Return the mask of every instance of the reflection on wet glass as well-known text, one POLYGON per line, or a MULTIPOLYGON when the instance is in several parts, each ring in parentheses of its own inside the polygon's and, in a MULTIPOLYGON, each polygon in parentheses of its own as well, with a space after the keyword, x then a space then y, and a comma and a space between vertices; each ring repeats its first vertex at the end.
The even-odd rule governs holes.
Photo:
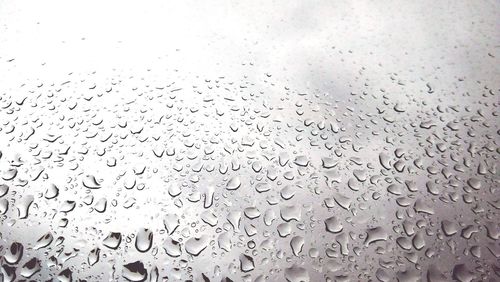
MULTIPOLYGON (((283 66, 261 70, 265 63, 248 63, 247 57, 231 54, 240 64, 228 64, 214 72, 171 66, 171 60, 157 57, 148 68, 118 68, 109 73, 77 69, 47 77, 43 70, 26 76, 16 74, 16 86, 0 86, 0 260, 2 281, 292 281, 498 281, 500 277, 500 228, 498 87, 500 83, 493 38, 480 40, 483 64, 474 68, 466 54, 453 63, 440 58, 449 52, 423 48, 418 52, 407 44, 408 52, 375 54, 391 47, 378 46, 377 39, 368 37, 359 45, 354 43, 359 35, 352 30, 340 31, 334 25, 356 21, 347 13, 348 18, 334 18, 316 23, 291 20, 283 24, 291 34, 313 34, 311 38, 332 40, 307 60, 296 54, 283 66), (334 35, 354 42, 336 47, 334 35), (475 79, 470 69, 484 73, 484 80, 475 79), (351 72, 337 75, 328 68, 351 72)), ((14 50, 1 50, 2 71, 7 77, 12 70, 25 68, 9 56, 14 50)), ((482 22, 475 22, 490 35, 492 14, 482 22)), ((326 3, 324 10, 313 9, 311 16, 337 11, 326 3)), ((269 14, 252 23, 256 28, 272 18, 269 14)), ((443 39, 461 50, 470 50, 453 39, 443 39)), ((401 25, 423 31, 407 23, 413 18, 399 19, 401 25)), ((423 11, 406 6, 410 15, 417 16, 423 11)), ((296 48, 282 38, 282 50, 296 48)), ((259 48, 255 43, 246 46, 248 53, 259 48)), ((382 27, 381 39, 393 34, 382 27)), ((428 44, 421 32, 416 41, 428 44)), ((457 19, 433 19, 451 24, 457 19)), ((258 60, 268 55, 252 54, 258 60)), ((175 50, 172 60, 182 55, 175 50)))

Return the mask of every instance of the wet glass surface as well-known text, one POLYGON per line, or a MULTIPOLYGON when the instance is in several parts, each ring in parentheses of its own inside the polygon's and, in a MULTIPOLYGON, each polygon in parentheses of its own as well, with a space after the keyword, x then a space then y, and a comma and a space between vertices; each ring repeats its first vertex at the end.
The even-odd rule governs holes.
POLYGON ((500 9, 498 1, 451 2, 425 1, 253 1, 249 3, 227 1, 139 2, 119 1, 0 1, 0 281, 432 281, 500 281, 499 103, 500 9))

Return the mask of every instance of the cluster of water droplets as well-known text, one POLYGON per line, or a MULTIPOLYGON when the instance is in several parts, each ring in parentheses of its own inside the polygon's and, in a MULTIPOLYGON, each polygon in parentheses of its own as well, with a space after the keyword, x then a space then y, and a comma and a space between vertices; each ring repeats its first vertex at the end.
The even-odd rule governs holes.
POLYGON ((95 83, 96 73, 72 74, 57 82, 29 81, 18 89, 0 94, 0 174, 0 236, 1 274, 4 281, 34 280, 87 281, 125 280, 132 281, 363 281, 494 281, 500 278, 499 174, 497 166, 499 153, 498 96, 496 91, 478 83, 467 84, 482 97, 473 103, 461 104, 460 84, 464 79, 456 79, 457 92, 435 96, 433 86, 424 81, 416 82, 422 90, 406 94, 390 93, 405 89, 405 83, 394 74, 390 75, 389 89, 372 89, 366 83, 350 93, 326 94, 314 89, 294 90, 264 73, 256 79, 182 78, 168 82, 153 76, 139 77, 120 75, 95 83))

